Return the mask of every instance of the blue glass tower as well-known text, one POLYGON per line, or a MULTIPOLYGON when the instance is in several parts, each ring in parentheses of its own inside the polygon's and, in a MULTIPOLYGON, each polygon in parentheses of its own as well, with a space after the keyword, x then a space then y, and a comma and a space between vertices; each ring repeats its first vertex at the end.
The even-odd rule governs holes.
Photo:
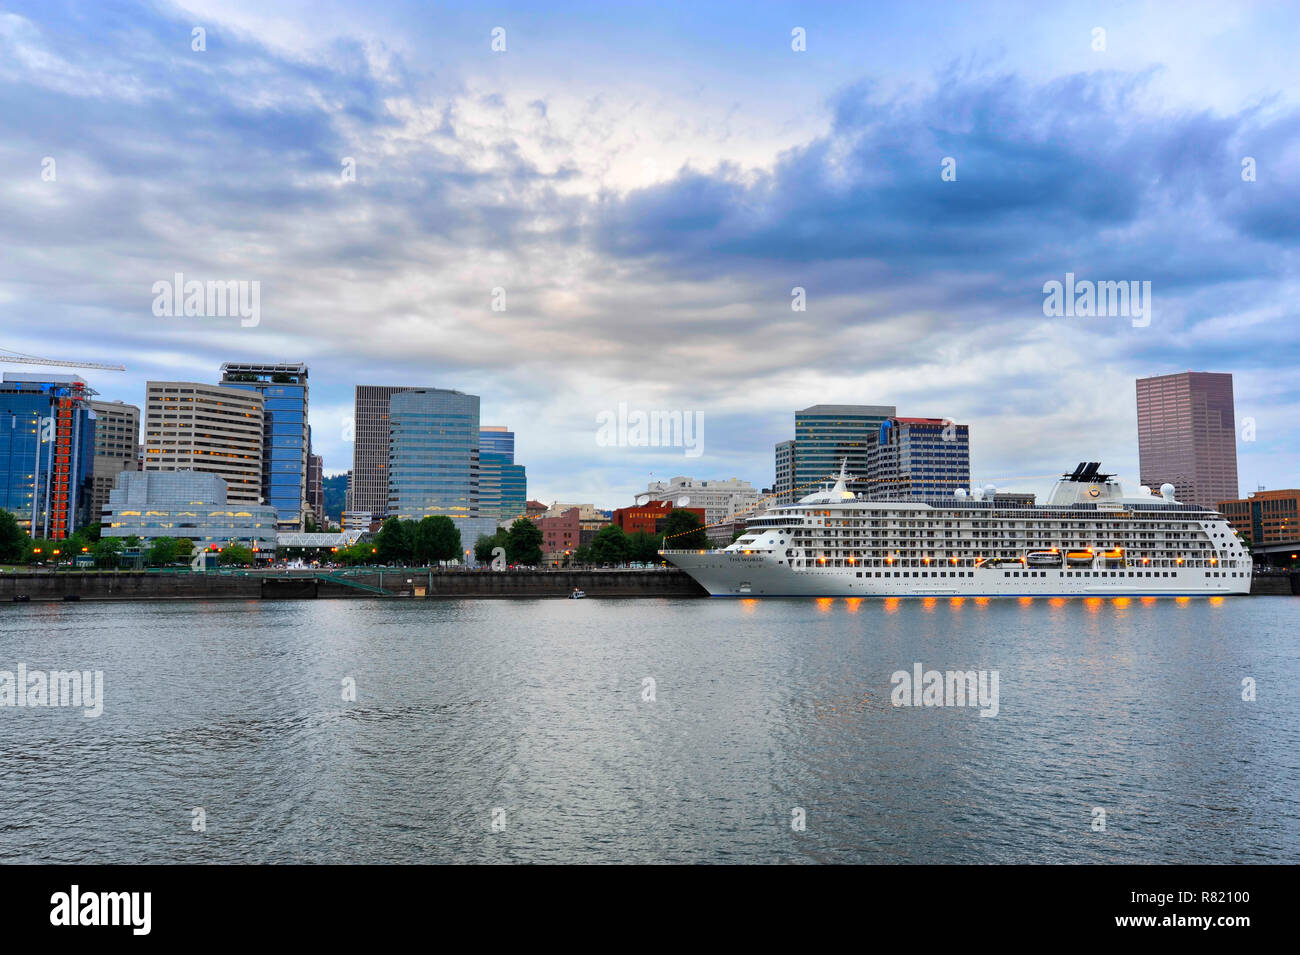
POLYGON ((303 364, 224 363, 220 385, 260 392, 265 400, 262 494, 263 502, 275 508, 280 530, 302 531, 307 504, 309 442, 308 417, 309 390, 307 365, 303 364))
POLYGON ((6 373, 0 385, 0 506, 11 511, 19 523, 31 536, 63 540, 91 521, 90 512, 94 457, 94 416, 88 401, 96 392, 78 377, 6 373))
POLYGON ((515 434, 502 426, 484 426, 479 431, 480 461, 480 497, 482 514, 501 520, 524 516, 527 492, 525 467, 514 463, 515 434))

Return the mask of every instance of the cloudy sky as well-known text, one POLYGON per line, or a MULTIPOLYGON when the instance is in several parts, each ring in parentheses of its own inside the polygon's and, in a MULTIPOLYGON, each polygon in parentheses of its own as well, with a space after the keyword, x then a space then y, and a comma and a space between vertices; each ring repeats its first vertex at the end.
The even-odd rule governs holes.
POLYGON ((512 426, 534 498, 622 505, 653 476, 739 477, 770 486, 774 443, 792 436, 794 409, 817 403, 895 404, 903 414, 948 417, 970 425, 974 480, 1042 492, 1048 476, 1087 458, 1136 478, 1135 377, 1194 369, 1234 373, 1238 419, 1254 419, 1254 440, 1238 442, 1241 491, 1299 484, 1300 354, 1300 119, 1294 59, 1300 33, 1292 4, 806 4, 290 2, 76 3, 42 0, 0 8, 0 348, 50 357, 125 363, 129 371, 83 373, 105 397, 141 403, 146 379, 214 380, 224 359, 308 362, 314 439, 330 473, 351 466, 347 429, 354 384, 430 385, 481 394, 483 423, 512 426), (1043 285, 1070 272, 1082 279, 1152 282, 1150 324, 1123 317, 1045 317, 1043 285), (703 416, 703 453, 599 445, 597 418, 620 405, 703 416), (155 316, 153 285, 180 272, 188 279, 260 282, 260 319, 155 316), (806 311, 792 309, 793 288, 804 289, 806 311))

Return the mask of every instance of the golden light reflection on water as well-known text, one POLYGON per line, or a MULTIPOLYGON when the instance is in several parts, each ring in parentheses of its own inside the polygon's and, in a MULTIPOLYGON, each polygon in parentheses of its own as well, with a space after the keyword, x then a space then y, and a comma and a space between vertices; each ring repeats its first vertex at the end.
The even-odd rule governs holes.
POLYGON ((1155 596, 1144 596, 1140 598, 1142 605, 1154 605, 1158 599, 1155 596))
POLYGON ((896 613, 899 611, 900 603, 900 598, 894 597, 884 598, 884 608, 887 613, 896 613))
POLYGON ((1066 603, 1066 598, 1060 597, 1049 598, 1049 605, 1055 608, 1063 607, 1066 603))
POLYGON ((949 600, 949 605, 952 609, 959 610, 963 607, 966 598, 962 597, 951 597, 949 600))
POLYGON ((1209 598, 1209 602, 1211 606, 1218 606, 1223 604, 1224 600, 1223 596, 1213 596, 1209 598))
POLYGON ((1176 604, 1181 605, 1186 605, 1190 603, 1190 597, 1186 596, 1180 596, 1175 598, 1176 604))
POLYGON ((744 611, 751 614, 757 611, 758 600, 753 598, 746 598, 739 601, 744 611))
POLYGON ((833 599, 824 597, 825 598, 817 598, 817 602, 818 610, 823 613, 828 613, 832 610, 833 604, 833 599))
POLYGON ((1033 598, 1030 596, 1020 596, 1018 599, 1019 604, 1022 606, 1031 606, 1033 602, 1033 598))
POLYGON ((974 599, 977 607, 983 608, 988 606, 990 598, 986 597, 975 597, 974 599))
POLYGON ((1089 612, 1095 614, 1099 612, 1103 602, 1100 597, 1086 597, 1084 601, 1085 606, 1089 612))
POLYGON ((1129 606, 1131 602, 1130 598, 1126 597, 1117 597, 1113 599, 1113 604, 1118 608, 1125 608, 1129 606))
POLYGON ((846 600, 847 608, 850 613, 855 613, 859 612, 863 599, 859 597, 853 597, 846 600))
POLYGON ((937 604, 937 598, 933 597, 925 597, 922 601, 922 607, 925 612, 933 612, 937 604))

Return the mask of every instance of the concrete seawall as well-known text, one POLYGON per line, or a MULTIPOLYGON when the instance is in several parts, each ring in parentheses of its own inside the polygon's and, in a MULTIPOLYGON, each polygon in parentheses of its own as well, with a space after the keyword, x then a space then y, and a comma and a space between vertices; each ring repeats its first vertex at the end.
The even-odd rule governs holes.
POLYGON ((452 572, 388 569, 361 573, 276 573, 220 574, 216 573, 80 572, 7 573, 0 575, 0 604, 19 600, 42 601, 86 600, 257 599, 375 598, 380 597, 455 598, 566 597, 577 587, 591 597, 702 597, 708 594, 687 575, 677 570, 652 571, 452 572))
MULTIPOLYGON (((384 597, 427 598, 466 598, 567 597, 576 587, 591 597, 706 597, 706 592, 687 575, 677 570, 644 571, 632 570, 513 571, 505 573, 387 569, 380 571, 314 574, 307 572, 251 573, 45 572, 0 574, 0 604, 19 600, 42 601, 85 600, 160 600, 369 598, 384 597)), ((1300 573, 1257 576, 1252 582, 1252 595, 1300 595, 1300 573)))

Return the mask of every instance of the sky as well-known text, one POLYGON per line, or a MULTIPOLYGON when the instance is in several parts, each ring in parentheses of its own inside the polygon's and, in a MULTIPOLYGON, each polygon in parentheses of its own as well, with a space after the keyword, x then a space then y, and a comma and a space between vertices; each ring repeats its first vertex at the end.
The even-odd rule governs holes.
POLYGON ((126 364, 127 372, 81 371, 102 397, 142 404, 147 379, 216 381, 222 361, 303 361, 310 367, 312 439, 330 474, 350 468, 353 386, 377 384, 450 388, 481 395, 481 423, 511 427, 533 499, 624 506, 650 481, 678 475, 773 484, 773 444, 793 436, 793 411, 817 403, 877 404, 969 424, 973 483, 1045 493, 1051 477, 1086 459, 1137 483, 1135 377, 1193 370, 1234 374, 1240 492, 1300 485, 1300 282, 1300 118, 1294 61, 1300 22, 1291 3, 836 4, 291 2, 73 3, 44 0, 0 7, 0 348, 43 357, 126 364), (1078 280, 1152 283, 1149 315, 1046 316, 1044 284, 1078 280), (156 287, 179 273, 188 281, 258 283, 257 316, 158 314, 156 287), (600 429, 617 411, 680 412, 701 425, 696 447, 629 447, 600 429))

